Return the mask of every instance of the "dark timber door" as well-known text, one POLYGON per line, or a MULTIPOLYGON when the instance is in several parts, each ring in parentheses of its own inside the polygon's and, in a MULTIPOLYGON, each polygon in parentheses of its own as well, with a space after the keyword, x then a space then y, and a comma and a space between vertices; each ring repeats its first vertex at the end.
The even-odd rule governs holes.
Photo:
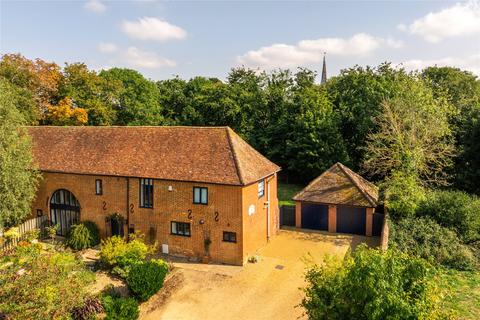
POLYGON ((366 209, 362 208, 345 206, 337 206, 337 224, 336 231, 340 233, 347 233, 354 234, 365 235, 366 229, 366 209))
POLYGON ((70 229, 71 225, 78 223, 80 219, 80 207, 79 203, 73 194, 67 190, 62 189, 55 191, 51 198, 50 203, 50 218, 53 225, 58 224, 57 235, 62 236, 66 236, 70 229))
POLYGON ((325 205, 306 203, 301 203, 301 226, 302 228, 318 230, 328 230, 328 207, 329 206, 325 205))
POLYGON ((384 218, 384 214, 378 213, 374 213, 373 216, 373 220, 372 235, 375 236, 381 236, 382 229, 383 225, 384 218))

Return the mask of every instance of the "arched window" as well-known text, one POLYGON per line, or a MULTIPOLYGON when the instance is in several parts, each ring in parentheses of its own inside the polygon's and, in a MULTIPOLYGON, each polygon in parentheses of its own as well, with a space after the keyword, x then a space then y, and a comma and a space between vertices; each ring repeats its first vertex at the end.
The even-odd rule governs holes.
POLYGON ((69 191, 64 189, 60 189, 54 192, 50 200, 50 217, 53 224, 59 224, 57 235, 62 236, 66 236, 70 229, 71 225, 78 223, 80 220, 80 205, 78 201, 74 195, 69 191))

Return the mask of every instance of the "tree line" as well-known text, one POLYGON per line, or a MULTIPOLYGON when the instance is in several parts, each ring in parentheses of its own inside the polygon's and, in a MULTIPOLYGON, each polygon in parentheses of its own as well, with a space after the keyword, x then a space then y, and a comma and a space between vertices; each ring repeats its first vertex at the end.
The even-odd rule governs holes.
POLYGON ((83 63, 67 63, 63 67, 40 59, 30 60, 18 54, 4 54, 0 61, 0 79, 3 88, 11 92, 15 105, 29 125, 171 125, 230 126, 260 152, 282 167, 288 177, 299 182, 309 181, 333 164, 338 161, 366 174, 374 180, 381 180, 392 175, 406 175, 421 182, 427 181, 436 184, 450 184, 459 189, 479 194, 480 188, 476 182, 480 175, 479 139, 480 135, 480 80, 470 72, 448 67, 431 67, 419 72, 409 72, 386 63, 373 67, 356 66, 343 70, 324 85, 315 82, 316 72, 306 69, 259 72, 245 68, 234 68, 228 74, 225 81, 215 78, 197 77, 187 80, 176 77, 167 80, 151 81, 135 70, 120 68, 98 71, 91 70, 83 63), (394 126, 401 126, 403 135, 394 136, 394 126))

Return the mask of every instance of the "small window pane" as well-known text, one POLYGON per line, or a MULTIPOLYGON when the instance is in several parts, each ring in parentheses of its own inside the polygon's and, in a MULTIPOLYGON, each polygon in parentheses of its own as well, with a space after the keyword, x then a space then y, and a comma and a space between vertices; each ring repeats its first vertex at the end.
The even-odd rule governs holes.
POLYGON ((201 191, 200 193, 200 188, 194 188, 194 203, 200 203, 201 199, 200 195, 201 191))
POLYGON ((101 195, 102 193, 102 180, 98 179, 96 181, 96 193, 97 195, 101 195))
POLYGON ((149 208, 153 208, 153 198, 154 194, 153 189, 153 179, 140 179, 140 206, 143 207, 149 208))
POLYGON ((190 236, 190 223, 175 222, 171 222, 171 233, 175 235, 190 236))
POLYGON ((236 233, 234 232, 228 232, 224 231, 223 234, 223 241, 226 242, 231 242, 236 243, 236 233))
POLYGON ((193 203, 196 204, 208 204, 208 188, 204 187, 194 187, 193 190, 194 195, 193 196, 193 203))
POLYGON ((258 185, 258 197, 260 197, 264 196, 264 182, 263 180, 259 182, 258 185))

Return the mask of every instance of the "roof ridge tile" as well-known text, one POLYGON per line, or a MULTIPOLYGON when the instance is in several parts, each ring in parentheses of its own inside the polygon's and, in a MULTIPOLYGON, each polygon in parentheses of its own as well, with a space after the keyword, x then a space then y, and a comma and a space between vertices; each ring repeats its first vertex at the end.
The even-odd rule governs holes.
POLYGON ((239 165, 239 160, 233 143, 231 134, 232 135, 231 131, 233 131, 228 127, 226 128, 227 136, 229 144, 234 160, 236 170, 239 180, 241 184, 245 184, 243 178, 241 169, 239 165))

